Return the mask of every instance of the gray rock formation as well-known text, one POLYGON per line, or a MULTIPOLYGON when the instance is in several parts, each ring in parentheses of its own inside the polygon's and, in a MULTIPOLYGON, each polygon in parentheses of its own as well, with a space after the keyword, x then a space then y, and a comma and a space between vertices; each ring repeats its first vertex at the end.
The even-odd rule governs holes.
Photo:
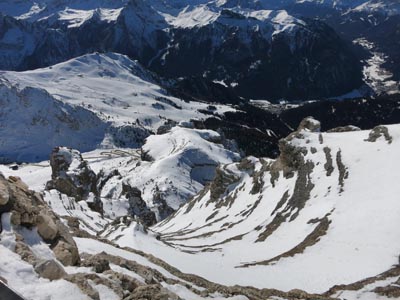
POLYGON ((62 265, 59 264, 59 263, 54 260, 48 260, 38 263, 35 267, 35 271, 42 277, 51 280, 57 280, 62 278, 67 275, 62 265))
POLYGON ((141 192, 138 188, 129 186, 129 184, 123 183, 122 188, 122 192, 121 196, 125 196, 129 202, 129 211, 130 215, 138 218, 144 225, 149 226, 153 225, 157 222, 155 213, 150 210, 147 206, 145 201, 142 199, 141 192))
POLYGON ((385 139, 389 144, 392 143, 393 138, 392 137, 389 133, 389 131, 387 127, 385 126, 375 126, 377 127, 373 128, 369 134, 368 140, 367 138, 366 141, 371 142, 375 142, 381 137, 385 139))
POLYGON ((52 170, 52 179, 47 183, 46 188, 49 189, 55 189, 68 196, 76 199, 76 201, 86 200, 90 208, 95 211, 102 213, 102 203, 99 196, 100 194, 97 187, 97 176, 91 169, 81 155, 79 151, 64 147, 57 147, 51 152, 50 162, 52 170))
POLYGON ((92 267, 94 272, 98 273, 102 273, 110 269, 109 261, 102 256, 102 254, 98 255, 95 255, 87 257, 85 260, 83 260, 81 265, 84 266, 88 267, 92 267))
POLYGON ((321 126, 320 122, 316 120, 312 117, 305 117, 300 123, 297 130, 298 131, 304 130, 312 132, 319 132, 321 128, 321 126))

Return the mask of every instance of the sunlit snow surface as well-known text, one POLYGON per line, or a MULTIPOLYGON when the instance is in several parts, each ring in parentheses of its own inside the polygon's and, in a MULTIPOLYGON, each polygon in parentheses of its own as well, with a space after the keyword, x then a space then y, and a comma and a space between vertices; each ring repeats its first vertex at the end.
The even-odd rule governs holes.
MULTIPOLYGON (((132 228, 115 232, 114 237, 122 235, 118 240, 118 244, 134 247, 158 256, 185 272, 195 273, 213 281, 229 285, 238 284, 287 290, 298 288, 311 292, 324 292, 334 285, 354 282, 384 272, 397 263, 400 250, 399 235, 400 215, 400 204, 398 200, 400 175, 389 170, 397 170, 400 166, 397 158, 400 145, 400 126, 388 126, 394 141, 390 144, 382 138, 374 143, 365 141, 369 132, 329 133, 322 134, 324 142, 320 145, 318 133, 305 133, 305 139, 293 141, 308 148, 317 148, 315 155, 308 151, 306 159, 315 162, 315 167, 310 176, 315 185, 305 206, 294 220, 285 222, 264 242, 255 242, 261 229, 272 221, 275 215, 274 209, 286 191, 292 194, 296 178, 285 179, 281 177, 272 188, 269 175, 264 175, 265 186, 260 194, 251 195, 252 179, 245 173, 237 171, 235 164, 227 167, 242 178, 229 195, 237 194, 232 206, 216 209, 217 203, 208 203, 209 192, 198 200, 190 211, 186 212, 190 203, 180 209, 173 218, 157 225, 153 228, 169 246, 144 235, 135 234, 132 228), (244 263, 268 260, 295 247, 317 226, 309 220, 323 217, 328 214, 331 221, 326 234, 321 236, 318 242, 292 257, 282 258, 270 264, 236 268, 244 263), (341 193, 338 183, 339 172, 336 163, 332 175, 326 176, 324 168, 325 156, 323 147, 330 147, 334 159, 340 149, 342 161, 349 173, 341 193), (252 213, 243 217, 243 212, 254 206, 259 198, 260 202, 252 213), (228 239, 244 235, 236 240, 228 239), (196 252, 191 254, 183 251, 196 252)), ((260 164, 254 159, 256 166, 260 164)))
MULTIPOLYGON (((311 191, 310 198, 295 220, 283 222, 272 235, 263 242, 255 242, 260 234, 276 215, 275 208, 285 192, 292 194, 297 175, 287 180, 281 176, 272 188, 268 171, 263 176, 264 186, 260 193, 252 195, 253 179, 247 172, 238 170, 237 164, 229 164, 225 167, 240 180, 232 186, 230 196, 235 195, 235 199, 230 207, 223 205, 216 210, 219 201, 208 203, 209 193, 199 197, 189 212, 188 207, 191 203, 185 205, 171 218, 153 227, 148 235, 141 232, 134 223, 129 227, 108 228, 103 234, 120 245, 127 246, 155 255, 184 272, 200 275, 209 280, 228 285, 238 284, 280 289, 287 291, 296 287, 311 292, 324 292, 334 285, 351 283, 371 276, 375 276, 389 269, 398 262, 400 226, 399 220, 400 204, 398 200, 400 174, 390 171, 400 169, 400 163, 397 158, 400 145, 400 125, 387 126, 393 141, 389 142, 382 137, 375 142, 367 142, 369 131, 338 133, 318 133, 303 132, 304 138, 291 141, 294 145, 306 147, 309 153, 304 158, 313 162, 314 166, 310 179, 315 186, 311 191), (317 224, 309 221, 324 218, 329 213, 328 218, 331 222, 327 231, 315 244, 305 248, 304 252, 281 258, 268 265, 259 265, 237 268, 245 263, 260 262, 273 258, 297 246, 316 228, 317 224), (325 146, 331 149, 334 171, 327 177, 324 166, 326 159, 324 151, 325 146), (339 165, 336 160, 340 149, 341 160, 349 175, 344 181, 343 192, 339 182, 339 165), (154 238, 161 233, 161 242, 154 238)), ((41 189, 43 178, 50 172, 43 166, 27 166, 17 171, 1 168, 6 175, 19 175, 33 186, 41 189)), ((95 160, 95 152, 83 156, 92 157, 91 164, 95 170, 118 163, 127 158, 100 156, 95 160)), ((104 245, 96 247, 96 241, 76 239, 85 252, 108 251, 104 245)), ((366 287, 364 291, 346 292, 348 299, 373 296, 366 287)), ((152 153, 162 159, 163 153, 170 153, 169 146, 163 148, 149 143, 152 153)), ((260 159, 250 158, 258 171, 261 167, 260 159)), ((53 204, 55 210, 62 215, 62 210, 53 204)), ((117 255, 126 255, 120 249, 117 255)), ((278 211, 285 210, 285 204, 278 211)), ((100 222, 107 223, 107 218, 100 222)))

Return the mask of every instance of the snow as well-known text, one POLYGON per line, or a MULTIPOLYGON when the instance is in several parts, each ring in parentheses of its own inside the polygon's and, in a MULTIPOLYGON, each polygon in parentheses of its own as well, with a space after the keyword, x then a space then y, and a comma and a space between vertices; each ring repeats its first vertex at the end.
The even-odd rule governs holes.
POLYGON ((77 286, 64 280, 49 281, 48 279, 39 278, 31 265, 23 261, 20 256, 13 252, 15 245, 15 233, 21 234, 26 244, 38 258, 45 259, 50 259, 54 258, 53 252, 49 248, 38 235, 35 228, 33 230, 13 228, 10 223, 10 215, 7 213, 1 215, 2 226, 3 230, 0 234, 0 276, 6 279, 10 288, 15 290, 27 299, 43 300, 54 299, 79 300, 90 300, 87 296, 83 294, 77 286))
POLYGON ((390 71, 386 70, 383 66, 386 61, 387 61, 388 57, 384 54, 375 50, 375 45, 365 39, 361 38, 355 40, 353 42, 362 46, 367 50, 371 52, 372 57, 366 60, 365 64, 363 68, 364 82, 376 93, 386 93, 391 94, 400 92, 400 83, 395 81, 392 79, 393 75, 390 71))
POLYGON ((79 10, 67 8, 66 9, 58 13, 59 17, 58 19, 66 23, 69 28, 79 27, 92 18, 98 16, 101 21, 112 22, 116 21, 120 14, 123 8, 113 9, 105 9, 101 8, 93 10, 79 10))
MULTIPOLYGON (((210 130, 201 130, 179 127, 174 127, 167 134, 150 136, 146 141, 142 150, 152 157, 153 161, 140 161, 140 150, 128 149, 96 150, 82 154, 84 160, 88 161, 89 166, 97 175, 101 170, 107 174, 117 169, 121 176, 114 176, 106 182, 101 192, 101 199, 103 203, 104 218, 90 209, 85 201, 77 202, 72 198, 53 190, 44 192, 44 199, 58 215, 65 217, 70 216, 78 218, 81 224, 81 228, 92 234, 100 231, 113 219, 127 215, 129 208, 128 198, 121 197, 122 185, 126 183, 141 190, 143 199, 156 213, 159 219, 165 218, 158 209, 159 204, 155 199, 155 195, 159 194, 169 207, 176 209, 201 190, 205 184, 212 180, 218 165, 237 161, 241 158, 238 153, 225 149, 220 134, 210 130)), ((46 184, 51 178, 51 168, 48 160, 37 164, 22 164, 17 170, 13 170, 6 165, 0 165, 0 171, 6 176, 19 176, 33 189, 40 192, 44 190, 46 184)), ((80 160, 71 158, 72 165, 68 171, 74 173, 78 171, 75 166, 80 160)), ((71 155, 70 150, 65 151, 61 147, 61 154, 71 155)))
POLYGON ((198 300, 205 300, 205 299, 209 300, 214 299, 225 300, 248 300, 248 298, 244 296, 239 296, 225 297, 219 293, 215 293, 212 297, 202 297, 191 291, 187 288, 186 287, 179 284, 173 284, 175 285, 164 283, 163 282, 163 286, 177 295, 183 299, 198 300))
POLYGON ((161 204, 154 200, 156 194, 160 194, 167 205, 174 209, 176 209, 201 190, 206 183, 213 179, 216 167, 221 164, 229 163, 240 159, 240 154, 223 148, 220 135, 214 131, 185 128, 177 126, 172 128, 170 132, 160 135, 153 135, 147 138, 141 151, 146 153, 153 159, 149 161, 140 161, 140 151, 116 150, 112 152, 95 151, 83 154, 84 159, 88 159, 90 167, 97 173, 102 169, 107 172, 117 169, 121 176, 112 178, 104 185, 101 195, 107 217, 113 218, 126 215, 129 207, 127 199, 120 196, 122 189, 122 184, 126 183, 141 190, 143 200, 158 213, 157 207, 161 204))
POLYGON ((107 125, 92 113, 82 108, 76 107, 57 101, 44 90, 29 87, 21 89, 11 85, 6 81, 0 79, 1 83, 0 88, 0 104, 3 108, 0 123, 0 132, 2 139, 0 142, 0 160, 5 161, 39 161, 48 158, 53 147, 60 145, 65 145, 82 150, 90 150, 97 146, 104 139, 104 132, 107 125))
MULTIPOLYGON (((1 76, 22 87, 28 86, 42 88, 59 100, 72 105, 78 105, 95 112, 105 121, 110 121, 119 125, 138 122, 147 128, 154 130, 163 124, 163 120, 167 118, 175 121, 188 120, 192 118, 201 118, 205 116, 196 110, 205 109, 208 105, 194 102, 187 103, 179 99, 168 96, 164 90, 156 84, 152 74, 143 68, 136 62, 123 55, 112 53, 100 54, 96 53, 87 55, 47 68, 23 72, 3 72, 1 76), (162 109, 153 106, 158 103, 162 105, 162 109)), ((217 105, 219 112, 232 111, 231 107, 217 105)))
MULTIPOLYGON (((106 54, 89 54, 48 68, 22 72, 1 72, 0 79, 3 83, 0 87, 1 101, 6 113, 2 119, 0 132, 4 138, 0 144, 0 155, 7 161, 40 161, 46 159, 54 146, 66 146, 87 152, 100 147, 112 147, 116 144, 124 144, 131 147, 140 147, 141 140, 149 134, 146 130, 155 131, 168 119, 178 122, 183 120, 200 119, 207 117, 198 110, 206 109, 207 103, 187 102, 167 95, 165 91, 156 84, 152 74, 145 70, 137 63, 122 55, 111 53, 106 54)), ((223 113, 234 109, 228 106, 217 105, 217 113, 223 113)))
POLYGON ((70 216, 78 218, 80 221, 80 228, 90 233, 91 234, 95 234, 103 229, 105 225, 109 223, 110 220, 102 217, 99 213, 92 211, 88 206, 87 201, 82 201, 76 202, 74 198, 71 198, 54 190, 44 191, 44 199, 46 202, 52 209, 57 214, 62 217, 68 217, 70 216))
POLYGON ((129 276, 138 280, 139 282, 144 283, 145 283, 145 279, 139 275, 131 271, 114 264, 110 264, 110 269, 116 272, 120 272, 121 273, 129 276))
MULTIPOLYGON (((248 285, 260 288, 272 288, 287 291, 298 288, 315 293, 321 293, 338 284, 349 284, 382 273, 398 263, 399 244, 398 239, 400 206, 396 195, 400 192, 397 183, 400 179, 398 172, 387 172, 400 168, 400 163, 397 158, 400 145, 400 125, 389 125, 388 130, 393 140, 390 144, 382 137, 375 142, 367 142, 369 131, 338 133, 321 133, 323 144, 318 133, 302 131, 303 138, 293 138, 291 144, 308 149, 305 159, 315 163, 310 179, 315 185, 303 209, 291 211, 290 217, 298 211, 299 215, 291 221, 285 221, 263 242, 255 242, 260 234, 279 212, 285 212, 287 203, 274 212, 285 191, 292 195, 298 173, 291 178, 284 178, 282 172, 273 187, 268 171, 262 175, 264 186, 260 193, 252 194, 253 178, 250 171, 240 170, 235 162, 240 157, 219 145, 220 137, 216 132, 176 126, 169 133, 149 137, 143 147, 155 161, 142 161, 138 167, 139 151, 130 149, 96 150, 82 154, 94 171, 119 169, 123 179, 142 187, 146 201, 150 199, 149 184, 144 184, 150 177, 155 182, 164 176, 173 180, 177 189, 192 188, 191 193, 200 195, 196 199, 181 207, 174 216, 149 229, 149 233, 144 233, 134 221, 131 225, 109 226, 113 212, 119 216, 127 214, 124 199, 109 199, 112 203, 106 209, 105 218, 91 211, 85 202, 77 202, 54 191, 45 192, 45 199, 60 216, 74 216, 80 219, 82 229, 94 234, 107 230, 100 235, 119 244, 140 250, 160 258, 183 272, 199 275, 211 281, 227 285, 248 285), (230 186, 228 194, 217 202, 210 202, 210 193, 198 194, 203 185, 198 184, 198 190, 192 189, 196 184, 188 167, 207 162, 220 165, 238 181, 230 186), (308 221, 329 215, 330 224, 327 231, 315 244, 292 256, 282 258, 268 265, 257 265, 241 268, 242 264, 264 261, 275 257, 299 245, 318 225, 308 221), (339 182, 339 166, 335 158, 339 151, 349 174, 342 188, 339 182), (331 148, 334 170, 330 176, 326 176, 324 147, 331 148), (231 205, 221 203, 228 195, 235 198, 231 205), (161 233, 161 241, 154 238, 161 233)), ((50 282, 37 278, 33 270, 10 251, 15 243, 8 215, 3 213, 0 249, 0 276, 13 280, 17 277, 14 287, 33 299, 42 299, 46 293, 60 293, 71 286, 64 281, 50 282), (4 252, 7 259, 7 266, 16 270, 3 270, 4 252), (41 288, 24 283, 27 279, 41 288), (61 291, 47 291, 54 286, 61 291)), ((75 238, 80 251, 95 254, 103 251, 132 260, 161 272, 168 278, 177 279, 173 274, 141 255, 88 238, 75 238)), ((23 165, 16 171, 2 165, 0 170, 7 175, 17 175, 28 181, 40 191, 50 176, 48 161, 39 164, 23 165)), ((394 283, 396 277, 367 286, 358 291, 342 291, 336 296, 348 299, 378 299, 373 287, 394 283)), ((38 256, 51 258, 48 247, 42 243, 35 230, 21 230, 22 234, 30 247, 38 256)), ((187 299, 197 299, 184 285, 163 283, 166 288, 187 299)), ((111 269, 144 281, 139 275, 112 264, 111 269)), ((256 172, 261 170, 262 164, 260 158, 248 157, 256 172)), ((111 291, 102 286, 96 286, 104 297, 114 297, 111 291)), ((85 299, 73 285, 70 299, 85 299)), ((121 181, 116 180, 109 182, 108 191, 117 188, 121 181)), ((79 270, 71 268, 66 270, 71 274, 79 270)), ((214 299, 223 299, 218 294, 214 299)), ((264 163, 273 162, 266 158, 264 163)), ((237 296, 235 300, 245 298, 237 296)))
POLYGON ((89 300, 90 298, 83 294, 77 286, 64 280, 50 281, 46 279, 39 278, 37 274, 34 271, 31 265, 21 260, 19 256, 0 244, 0 275, 7 280, 10 287, 18 291, 21 295, 27 299, 43 300, 52 299, 81 300, 89 300))
POLYGON ((156 270, 160 272, 160 273, 168 278, 178 280, 178 278, 166 270, 159 266, 151 262, 146 258, 142 256, 126 250, 120 249, 108 244, 106 244, 96 240, 84 238, 74 238, 77 245, 80 253, 85 252, 89 254, 97 254, 103 252, 103 251, 109 254, 121 257, 129 260, 133 260, 138 263, 156 270))
MULTIPOLYGON (((376 293, 372 292, 375 288, 380 287, 386 286, 392 284, 396 285, 395 281, 399 279, 397 278, 389 277, 388 279, 380 280, 370 284, 368 284, 359 290, 355 291, 349 290, 340 291, 333 296, 339 297, 342 299, 349 299, 370 300, 374 300, 378 299, 376 293)), ((382 295, 379 295, 379 300, 385 300, 394 299, 392 298, 386 297, 382 295)))
MULTIPOLYGON (((387 126, 394 142, 388 143, 383 137, 373 143, 367 142, 368 131, 341 133, 322 133, 323 144, 318 133, 303 131, 303 138, 294 138, 291 144, 308 149, 305 159, 313 163, 313 170, 309 177, 314 186, 304 208, 291 211, 288 202, 279 207, 283 194, 293 195, 298 174, 284 179, 282 171, 273 186, 268 171, 261 175, 264 185, 260 193, 251 193, 255 180, 250 171, 238 169, 239 154, 224 147, 222 137, 215 131, 194 129, 190 120, 206 118, 198 111, 207 107, 206 103, 186 102, 169 95, 161 86, 160 79, 126 56, 112 53, 86 55, 46 68, 23 72, 0 71, 0 104, 3 110, 0 125, 0 158, 4 161, 30 161, 39 163, 21 164, 16 171, 9 165, 0 165, 0 172, 7 176, 20 176, 32 189, 44 193, 44 199, 58 216, 78 218, 81 229, 112 241, 156 256, 184 272, 201 276, 211 281, 227 285, 242 285, 287 291, 296 288, 319 294, 338 284, 349 284, 386 271, 397 263, 400 250, 400 205, 398 199, 400 174, 391 170, 399 170, 400 125, 387 126), (85 200, 78 202, 54 190, 43 191, 51 173, 48 157, 52 148, 60 145, 77 148, 95 172, 119 170, 120 176, 113 176, 104 186, 101 196, 104 207, 104 216, 90 210, 85 200), (129 225, 122 223, 111 225, 114 219, 128 214, 129 202, 121 193, 124 182, 140 189, 145 203, 163 219, 154 195, 158 195, 177 213, 144 232, 143 227, 134 221, 129 225), (311 221, 326 217, 331 221, 326 233, 302 252, 265 264, 242 266, 272 259, 300 245, 319 225, 311 221), (228 192, 215 202, 210 201, 210 192, 200 193, 212 179, 218 166, 237 179, 229 187, 228 192), (293 220, 286 219, 265 241, 256 242, 259 236, 279 213, 286 211, 293 220), (331 149, 334 169, 329 177, 324 168, 326 161, 324 147, 331 149), (165 134, 153 135, 169 119, 179 124, 165 134), (115 141, 130 134, 130 129, 142 139, 136 143, 125 140, 125 147, 115 141), (349 175, 340 186, 338 152, 349 175), (235 200, 229 205, 222 203, 230 197, 235 200), (139 159, 146 152, 148 160, 139 159)), ((182 29, 207 26, 230 25, 258 31, 270 40, 283 32, 291 40, 306 24, 283 10, 233 9, 234 17, 222 9, 229 1, 171 1, 146 8, 131 6, 124 10, 125 1, 29 1, 14 3, 10 0, 0 0, 0 11, 28 21, 59 21, 71 28, 81 26, 93 17, 111 23, 122 17, 146 34, 155 28, 165 29, 165 24, 182 29), (157 14, 155 27, 142 28, 138 18, 149 13, 157 14)), ((20 234, 33 252, 44 260, 55 257, 34 229, 12 228, 9 214, 4 212, 1 216, 2 230, 0 237, 0 274, 27 299, 88 299, 77 286, 63 280, 51 281, 39 278, 31 266, 14 253, 15 233, 20 234)), ((81 253, 97 254, 103 252, 133 260, 184 284, 162 282, 164 287, 185 299, 216 299, 247 300, 242 296, 224 297, 217 293, 202 298, 186 287, 183 281, 144 256, 89 238, 74 238, 81 253)), ((366 40, 357 40, 374 55, 367 61, 364 69, 365 81, 374 91, 390 91, 399 86, 382 66, 387 58, 366 40)), ((33 37, 15 28, 2 37, 1 43, 10 49, 10 59, 17 59, 21 53, 13 50, 20 47, 25 54, 33 50, 33 37)), ((373 288, 395 283, 398 279, 393 277, 375 282, 355 291, 340 291, 334 296, 349 299, 378 299, 373 288)), ((117 295, 107 287, 92 283, 102 299, 118 299, 117 295)), ((355 10, 376 11, 384 7, 381 1, 369 1, 355 10)), ((145 282, 143 277, 120 266, 110 264, 111 269, 145 282)), ((249 157, 257 172, 273 160, 249 157)), ((328 5, 353 6, 361 4, 342 1, 321 1, 328 5)), ((67 267, 68 274, 93 271, 83 267, 67 267)), ((228 106, 216 105, 218 114, 235 109, 228 106)), ((272 107, 266 100, 253 100, 260 107, 272 107)), ((77 161, 70 157, 74 173, 77 161)), ((396 13, 397 6, 392 6, 389 14, 396 13)), ((359 95, 359 90, 342 97, 359 95)), ((259 63, 255 61, 249 67, 256 69, 259 63)))
POLYGON ((173 18, 170 22, 174 27, 185 28, 200 27, 205 26, 212 23, 216 21, 221 14, 212 10, 206 5, 202 5, 195 7, 193 10, 189 10, 189 6, 183 10, 179 14, 176 18, 173 18))
POLYGON ((98 285, 92 284, 95 289, 99 292, 100 300, 120 300, 120 298, 118 295, 105 285, 99 284, 98 285))
MULTIPOLYGON (((287 291, 298 288, 311 292, 324 292, 334 285, 350 283, 384 272, 397 263, 400 250, 398 235, 400 207, 397 201, 399 174, 393 173, 387 174, 387 170, 396 170, 400 167, 397 155, 400 144, 400 126, 387 126, 394 141, 390 144, 382 138, 374 143, 364 141, 368 136, 368 131, 341 133, 322 133, 324 143, 320 145, 318 133, 304 132, 304 138, 292 143, 309 148, 314 147, 318 150, 314 155, 309 149, 306 158, 316 163, 310 179, 316 184, 304 208, 299 211, 299 216, 292 221, 282 223, 274 233, 264 242, 255 242, 259 233, 254 229, 258 226, 264 227, 272 221, 274 214, 270 215, 287 189, 291 195, 296 178, 283 179, 281 175, 274 189, 269 183, 269 175, 264 175, 265 186, 261 195, 250 195, 253 180, 248 174, 238 171, 234 164, 227 167, 241 179, 231 190, 230 195, 238 195, 232 206, 215 208, 215 203, 206 204, 209 199, 209 192, 193 203, 193 209, 186 213, 189 204, 182 207, 172 218, 155 226, 153 230, 161 235, 161 242, 142 234, 133 235, 129 228, 117 235, 124 235, 116 242, 122 246, 129 246, 152 254, 159 257, 183 271, 196 274, 215 282, 228 285, 249 285, 261 288, 274 288, 287 291), (315 229, 316 224, 309 224, 309 220, 323 217, 329 212, 331 222, 326 235, 322 236, 316 244, 291 257, 283 258, 270 265, 260 265, 243 268, 236 268, 244 263, 260 261, 272 258, 293 248, 315 229), (349 178, 345 180, 343 192, 338 183, 339 170, 335 163, 332 176, 325 176, 324 164, 325 160, 324 147, 330 148, 334 160, 340 149, 343 163, 348 168, 349 178), (260 196, 261 200, 256 209, 245 218, 240 214, 256 203, 260 196), (225 241, 244 233, 241 239, 225 241), (214 212, 218 212, 211 220, 206 219, 214 212), (210 252, 201 250, 209 248, 215 250, 210 252), (223 223, 234 224, 228 227, 223 223), (185 251, 194 251, 193 255, 185 251), (163 243, 164 238, 168 245, 163 243)), ((256 166, 260 167, 258 160, 254 159, 256 166)))
POLYGON ((385 0, 387 1, 379 0, 370 0, 354 8, 353 11, 360 12, 365 12, 370 14, 373 13, 378 13, 382 14, 386 16, 390 16, 399 15, 400 13, 400 4, 398 1, 394 0, 385 0))

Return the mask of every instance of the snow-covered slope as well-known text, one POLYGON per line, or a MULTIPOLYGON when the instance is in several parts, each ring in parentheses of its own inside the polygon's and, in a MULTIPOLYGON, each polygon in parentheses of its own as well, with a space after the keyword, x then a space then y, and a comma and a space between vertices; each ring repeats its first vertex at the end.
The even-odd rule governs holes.
MULTIPOLYGON (((100 118, 118 125, 137 123, 148 129, 155 131, 167 120, 180 121, 187 121, 193 118, 201 118, 205 116, 197 110, 207 108, 206 104, 192 102, 190 103, 168 96, 166 91, 161 88, 156 82, 157 77, 142 67, 138 62, 130 60, 126 56, 114 53, 100 54, 96 53, 82 56, 47 68, 21 72, 1 72, 0 76, 12 83, 21 87, 38 87, 44 89, 58 100, 74 105, 84 107, 98 114, 100 118)), ((219 106, 221 113, 232 109, 228 107, 219 106)))
MULTIPOLYGON (((86 152, 100 146, 105 147, 140 147, 146 137, 152 132, 156 132, 159 127, 166 124, 205 118, 207 116, 198 110, 207 111, 207 104, 194 102, 186 102, 168 95, 156 82, 156 77, 135 62, 122 55, 110 53, 106 54, 90 54, 48 68, 22 72, 0 72, 3 108, 5 116, 2 120, 2 139, 0 147, 1 157, 10 160, 39 161, 47 158, 54 146, 68 146, 86 152)), ((227 106, 218 106, 216 113, 222 113, 233 109, 227 106)))
MULTIPOLYGON (((211 131, 177 127, 164 134, 150 137, 140 151, 114 150, 108 152, 97 150, 83 155, 95 173, 102 173, 106 179, 102 192, 104 216, 90 210, 84 201, 78 203, 54 190, 46 191, 44 199, 81 238, 75 239, 81 253, 100 254, 115 265, 114 269, 136 277, 143 274, 135 267, 135 275, 118 267, 127 268, 131 263, 121 263, 114 256, 137 260, 138 263, 158 270, 167 277, 183 276, 176 270, 205 277, 208 281, 191 276, 181 277, 211 291, 225 291, 225 295, 243 295, 258 300, 274 295, 284 299, 320 299, 295 289, 321 294, 330 299, 385 299, 382 295, 396 295, 395 282, 399 280, 398 257, 400 246, 398 242, 400 205, 397 200, 399 175, 388 170, 397 170, 400 166, 396 158, 400 147, 400 125, 380 126, 368 131, 361 131, 352 126, 339 128, 331 132, 319 133, 319 122, 309 118, 302 122, 299 129, 280 142, 281 154, 277 160, 249 157, 232 164, 239 156, 222 148, 220 135, 211 131), (123 183, 140 189, 142 196, 150 207, 165 197, 167 205, 176 208, 182 195, 194 195, 193 199, 165 220, 150 228, 145 228, 129 216, 130 202, 120 194, 123 183), (89 234, 97 234, 120 246, 129 248, 121 249, 94 239, 89 234), (208 181, 217 162, 223 164, 217 169, 216 177, 201 190, 202 186, 208 181), (227 288, 217 284, 247 286, 251 288, 227 288), (116 168, 120 173, 108 177, 116 168), (161 258, 169 264, 161 263, 155 257, 161 258), (262 295, 258 288, 267 288, 262 295)), ((19 175, 38 191, 43 191, 45 181, 50 177, 49 166, 44 163, 37 165, 24 165, 14 171, 3 165, 0 169, 5 175, 19 175)), ((164 287, 179 294, 184 299, 197 299, 196 287, 182 288, 180 283, 167 283, 164 287)), ((16 279, 14 287, 20 289, 21 275, 0 270, 0 275, 16 279)), ((7 251, 3 243, 0 249, 12 257, 11 264, 22 268, 9 246, 7 251)), ((69 268, 67 273, 86 272, 91 270, 69 268)), ((29 295, 33 286, 29 285, 24 291, 29 295)), ((8 228, 2 235, 13 235, 8 228)), ((3 228, 11 227, 3 219, 3 228)), ((37 282, 34 272, 31 277, 37 282)))
MULTIPOLYGON (((81 220, 84 227, 92 233, 102 230, 107 223, 116 218, 125 216, 130 214, 129 198, 125 196, 126 187, 136 188, 141 192, 141 196, 147 207, 156 213, 157 220, 164 219, 204 188, 204 185, 213 180, 216 168, 221 164, 231 163, 240 159, 240 155, 234 150, 228 150, 223 145, 226 141, 216 132, 208 130, 198 130, 180 127, 173 127, 170 132, 160 135, 149 136, 141 149, 107 149, 91 151, 83 154, 83 159, 85 159, 98 177, 99 187, 99 195, 103 204, 104 215, 105 219, 99 218, 98 214, 90 211, 85 201, 80 201, 75 205, 70 205, 76 200, 53 189, 45 192, 45 199, 60 216, 69 215, 76 217, 81 220)), ((1 172, 9 176, 13 175, 19 176, 33 188, 38 191, 42 192, 51 178, 51 169, 48 161, 33 165, 25 165, 14 171, 4 166, 0 167, 1 172)), ((70 174, 80 171, 76 170, 70 174)))
POLYGON ((224 148, 221 136, 214 131, 204 130, 197 130, 175 127, 168 133, 161 135, 155 135, 148 137, 141 151, 147 161, 131 162, 123 168, 119 167, 119 171, 122 175, 123 180, 116 178, 107 182, 103 189, 103 195, 113 199, 119 198, 122 189, 121 184, 125 182, 141 190, 143 199, 147 202, 149 207, 155 210, 158 215, 158 220, 163 219, 197 193, 215 176, 215 169, 221 164, 225 164, 240 159, 240 155, 224 148))
MULTIPOLYGON (((237 284, 280 289, 287 291, 295 288, 321 293, 338 284, 349 284, 385 272, 398 262, 400 247, 398 240, 400 206, 397 198, 399 177, 396 172, 387 172, 400 168, 397 156, 400 145, 400 126, 378 127, 371 131, 363 131, 320 133, 304 129, 293 134, 281 142, 281 157, 277 160, 248 158, 239 163, 227 165, 220 168, 214 181, 175 214, 152 229, 161 241, 156 241, 145 235, 132 235, 132 228, 119 229, 109 236, 121 245, 135 247, 160 257, 182 270, 203 276, 209 280, 230 285, 237 284)), ((309 120, 308 128, 318 129, 318 122, 309 120)), ((350 127, 346 130, 356 130, 350 127)))
POLYGON ((361 12, 370 13, 368 14, 376 13, 381 14, 387 16, 399 15, 400 13, 400 4, 398 1, 394 0, 384 0, 386 1, 378 0, 370 0, 358 6, 353 9, 354 12, 361 12))
POLYGON ((119 0, 115 1, 105 0, 85 0, 81 1, 73 0, 44 0, 32 1, 0 0, 0 11, 4 14, 28 21, 32 21, 50 19, 56 17, 61 20, 76 20, 69 25, 75 24, 79 24, 78 19, 83 21, 87 18, 93 15, 96 11, 102 15, 104 19, 110 20, 115 20, 115 16, 120 9, 129 1, 125 0, 119 0), (97 10, 100 6, 101 10, 97 10))
POLYGON ((104 139, 106 129, 109 125, 100 119, 93 113, 81 107, 75 107, 57 100, 44 90, 38 88, 28 87, 22 88, 11 85, 8 81, 0 78, 0 105, 1 109, 0 130, 1 137, 0 146, 0 161, 40 161, 48 158, 52 148, 57 145, 68 145, 84 151, 94 150, 104 139))
POLYGON ((1 201, 0 206, 0 293, 1 299, 41 299, 93 300, 164 299, 207 299, 248 300, 248 291, 237 292, 232 296, 233 289, 213 284, 201 278, 183 273, 162 261, 154 257, 132 249, 123 249, 86 233, 74 225, 74 218, 67 215, 59 216, 50 210, 39 193, 34 193, 21 181, 16 177, 5 178, 0 174, 1 201), (69 231, 76 235, 84 234, 84 237, 74 239, 69 231))

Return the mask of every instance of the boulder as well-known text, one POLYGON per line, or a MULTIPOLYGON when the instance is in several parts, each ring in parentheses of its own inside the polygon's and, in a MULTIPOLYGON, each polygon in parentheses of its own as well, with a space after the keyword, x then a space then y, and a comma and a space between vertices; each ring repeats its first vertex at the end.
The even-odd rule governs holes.
POLYGON ((58 231, 57 225, 56 224, 51 217, 41 212, 37 218, 37 229, 40 236, 46 241, 53 240, 56 238, 58 231))
POLYGON ((133 293, 126 298, 124 299, 129 300, 139 299, 158 300, 179 300, 180 298, 175 294, 171 292, 159 285, 155 284, 149 284, 151 285, 146 285, 137 287, 133 292, 133 293))
POLYGON ((76 265, 79 261, 80 260, 78 251, 75 245, 72 245, 62 240, 61 240, 57 242, 56 246, 52 249, 57 259, 65 266, 69 266, 76 265))
POLYGON ((102 273, 108 270, 110 270, 110 268, 108 260, 107 260, 100 255, 95 255, 93 256, 92 256, 82 262, 82 266, 91 267, 92 267, 95 272, 98 273, 102 273))
POLYGON ((320 132, 321 126, 320 122, 312 117, 305 117, 300 123, 297 130, 298 131, 304 130, 312 132, 320 132))
POLYGON ((67 274, 64 269, 63 266, 54 260, 47 260, 38 263, 35 268, 35 270, 40 276, 41 277, 51 280, 57 280, 62 278, 66 276, 67 274))

